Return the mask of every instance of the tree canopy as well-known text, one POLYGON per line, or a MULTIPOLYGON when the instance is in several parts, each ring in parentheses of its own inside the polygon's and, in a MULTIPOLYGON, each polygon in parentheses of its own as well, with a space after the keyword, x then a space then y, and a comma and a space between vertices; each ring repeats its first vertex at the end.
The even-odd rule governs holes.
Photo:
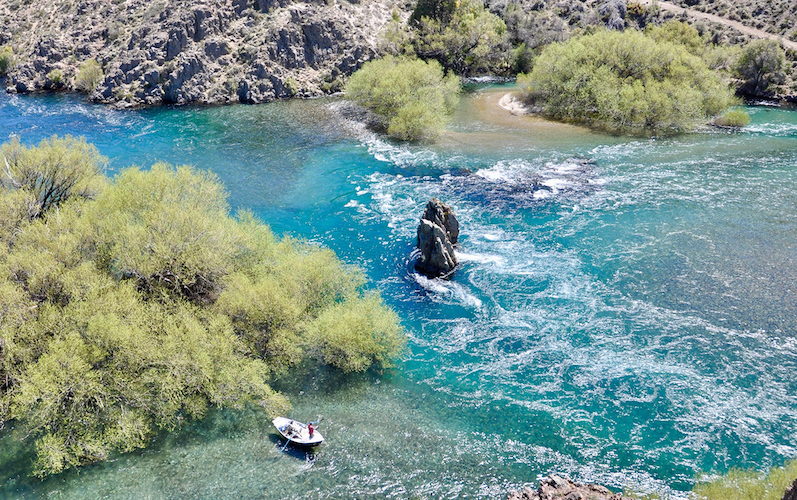
POLYGON ((688 130, 724 110, 731 102, 731 93, 715 72, 710 69, 702 59, 689 53, 684 45, 671 43, 663 39, 659 41, 633 30, 618 32, 601 30, 596 33, 572 38, 565 42, 550 44, 535 61, 533 70, 529 74, 519 76, 518 82, 526 99, 540 108, 546 116, 560 120, 580 123, 613 132, 650 133, 668 133, 688 130))
MULTIPOLYGON (((38 183, 3 182, 0 192, 0 423, 11 420, 35 440, 36 460, 33 473, 43 476, 145 446, 158 429, 172 429, 184 418, 201 417, 209 407, 238 407, 254 403, 272 415, 287 409, 288 400, 270 388, 268 380, 308 357, 350 372, 388 365, 403 351, 405 339, 395 314, 385 306, 377 293, 364 291, 365 278, 358 269, 342 264, 331 251, 288 238, 279 239, 249 212, 231 217, 224 189, 214 174, 159 163, 147 171, 135 168, 124 170, 114 179, 97 182, 95 168, 84 169, 74 186, 95 185, 90 197, 77 188, 44 209, 38 202, 38 183)), ((15 142, 3 146, 3 151, 36 158, 60 158, 54 152, 66 144, 77 162, 97 166, 97 151, 81 140, 54 138, 29 149, 15 142)), ((41 183, 61 179, 61 171, 46 160, 36 164, 41 183)))
POLYGON ((411 18, 411 24, 414 28, 412 44, 415 54, 423 60, 437 60, 444 69, 462 75, 506 72, 511 65, 511 48, 505 23, 497 16, 489 12, 480 0, 459 0, 455 2, 430 0, 419 2, 411 18))
POLYGON ((458 102, 460 85, 457 77, 452 74, 444 77, 442 68, 435 60, 427 62, 416 59, 402 59, 388 56, 382 59, 368 62, 359 70, 353 74, 346 86, 346 94, 348 98, 378 115, 382 121, 380 128, 384 129, 390 136, 402 140, 424 140, 433 139, 439 135, 443 128, 447 115, 451 113, 458 102))
POLYGON ((786 80, 786 73, 787 63, 784 52, 776 40, 754 40, 744 48, 734 68, 736 74, 741 81, 740 90, 743 94, 762 96, 771 96, 775 94, 786 80))

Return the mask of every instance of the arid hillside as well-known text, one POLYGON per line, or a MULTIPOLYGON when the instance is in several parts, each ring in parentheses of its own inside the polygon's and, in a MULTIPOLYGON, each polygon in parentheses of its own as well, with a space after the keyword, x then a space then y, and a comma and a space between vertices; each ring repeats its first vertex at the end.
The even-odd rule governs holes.
MULTIPOLYGON (((79 90, 87 92, 93 100, 121 106, 197 103, 263 102, 292 96, 309 97, 341 90, 346 78, 366 61, 379 55, 381 35, 390 20, 406 21, 416 3, 405 0, 57 0, 37 2, 31 0, 7 0, 0 3, 0 79, 5 71, 4 87, 10 92, 64 91, 79 90)), ((566 39, 574 33, 602 25, 611 29, 641 28, 675 18, 690 22, 714 44, 743 45, 756 36, 729 25, 675 12, 654 0, 485 0, 488 9, 502 18, 525 60, 516 62, 517 71, 525 71, 539 47, 566 39)), ((677 4, 711 13, 793 40, 797 37, 795 14, 786 0, 672 0, 677 4)), ((783 96, 797 97, 797 51, 787 50, 791 74, 782 88, 783 96)))
POLYGON ((340 88, 342 75, 349 74, 375 55, 379 33, 394 11, 393 0, 335 1, 235 0, 56 0, 45 2, 11 0, 0 2, 0 45, 12 46, 15 60, 9 71, 6 84, 12 91, 67 90, 75 88, 80 65, 88 59, 96 59, 103 73, 91 94, 95 100, 120 104, 262 102, 284 97, 316 95, 340 88))

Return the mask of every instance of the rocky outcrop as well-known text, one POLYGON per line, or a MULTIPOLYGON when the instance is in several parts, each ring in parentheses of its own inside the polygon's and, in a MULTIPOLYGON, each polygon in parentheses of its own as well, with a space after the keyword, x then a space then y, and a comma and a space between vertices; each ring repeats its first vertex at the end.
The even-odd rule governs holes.
POLYGON ((61 71, 64 89, 74 89, 80 63, 94 58, 103 69, 103 78, 91 94, 92 100, 120 105, 247 102, 256 103, 292 96, 309 97, 340 90, 344 78, 376 55, 379 34, 392 15, 398 0, 380 0, 365 2, 338 0, 135 0, 118 1, 96 0, 54 0, 46 2, 0 2, 0 45, 11 45, 15 55, 15 63, 9 72, 5 85, 12 92, 40 91, 53 87, 46 76, 55 69, 61 71))
POLYGON ((506 500, 634 500, 633 498, 624 496, 618 493, 613 493, 605 487, 593 484, 588 484, 582 485, 565 478, 553 475, 540 482, 539 488, 535 491, 528 486, 521 491, 516 491, 509 494, 506 500))
POLYGON ((415 264, 416 270, 425 275, 431 277, 447 276, 453 272, 458 263, 453 247, 458 243, 459 229, 459 224, 451 208, 439 200, 435 198, 428 202, 417 230, 417 244, 420 251, 420 256, 415 264))

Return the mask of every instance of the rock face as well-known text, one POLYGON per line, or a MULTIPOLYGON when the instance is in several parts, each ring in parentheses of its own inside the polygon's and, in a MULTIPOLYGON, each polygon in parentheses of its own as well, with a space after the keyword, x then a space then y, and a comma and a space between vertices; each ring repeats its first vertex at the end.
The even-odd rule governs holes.
POLYGON ((506 500, 636 500, 630 497, 625 497, 618 493, 613 493, 605 487, 593 484, 588 484, 584 485, 578 484, 568 479, 553 475, 540 482, 539 488, 535 491, 528 487, 525 488, 521 491, 516 491, 509 494, 506 500))
POLYGON ((436 198, 428 201, 417 231, 417 244, 421 254, 415 265, 416 270, 429 277, 437 277, 449 275, 456 267, 458 263, 454 251, 454 245, 458 243, 459 229, 459 224, 451 208, 436 198))
POLYGON ((121 105, 248 102, 255 103, 293 96, 310 97, 341 90, 344 78, 376 55, 378 38, 400 0, 294 0, 53 0, 45 2, 0 1, 0 45, 11 45, 16 61, 8 73, 5 86, 11 92, 29 92, 53 88, 47 76, 53 69, 62 71, 64 89, 73 89, 80 64, 87 59, 96 59, 103 71, 102 81, 91 94, 92 100, 121 105))

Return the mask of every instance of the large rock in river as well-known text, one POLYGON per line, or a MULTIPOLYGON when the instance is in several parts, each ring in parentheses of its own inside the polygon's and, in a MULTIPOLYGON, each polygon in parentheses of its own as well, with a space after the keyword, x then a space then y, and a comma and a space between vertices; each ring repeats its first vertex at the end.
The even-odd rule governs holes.
POLYGON ((421 254, 415 265, 417 271, 429 277, 447 276, 455 269, 458 263, 453 247, 458 243, 459 229, 459 224, 451 208, 439 200, 435 198, 428 202, 417 231, 417 244, 421 254))

